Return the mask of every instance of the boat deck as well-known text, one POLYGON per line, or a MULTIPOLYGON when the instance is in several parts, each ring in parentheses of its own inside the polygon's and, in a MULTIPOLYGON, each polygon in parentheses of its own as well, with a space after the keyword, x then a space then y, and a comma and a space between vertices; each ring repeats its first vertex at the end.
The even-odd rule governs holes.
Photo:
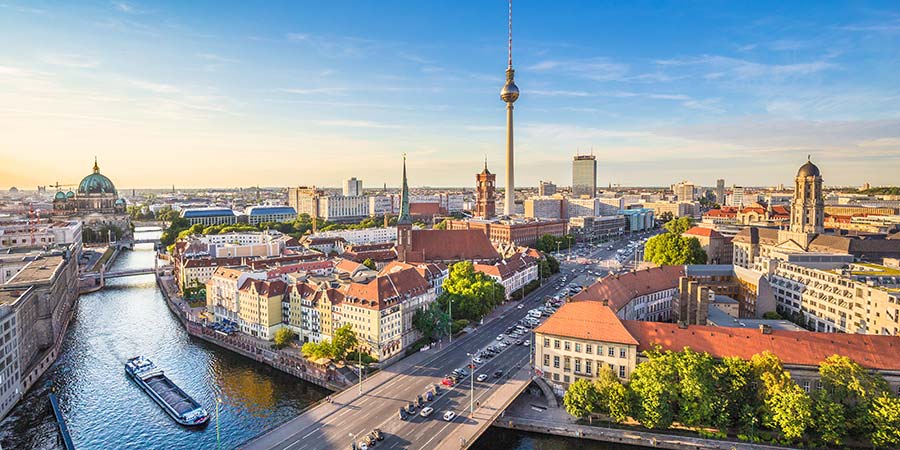
POLYGON ((180 415, 183 415, 197 408, 200 406, 166 377, 162 375, 150 377, 144 380, 147 385, 180 415))

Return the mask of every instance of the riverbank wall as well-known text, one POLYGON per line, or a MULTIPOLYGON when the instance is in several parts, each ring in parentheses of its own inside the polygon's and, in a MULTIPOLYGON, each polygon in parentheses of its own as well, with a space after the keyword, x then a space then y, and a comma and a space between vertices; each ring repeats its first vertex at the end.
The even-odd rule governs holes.
POLYGON ((493 422, 493 426, 514 430, 607 442, 617 444, 678 450, 688 449, 699 450, 784 450, 786 447, 684 436, 634 430, 551 422, 544 420, 519 417, 505 414, 493 422))
POLYGON ((158 274, 155 276, 157 285, 164 297, 168 308, 176 317, 189 335, 272 367, 287 374, 333 391, 340 391, 350 386, 340 381, 342 378, 332 369, 315 365, 303 358, 268 348, 268 343, 261 343, 254 339, 239 335, 226 335, 215 331, 198 322, 191 320, 185 310, 188 306, 172 290, 173 286, 167 285, 166 280, 158 274))

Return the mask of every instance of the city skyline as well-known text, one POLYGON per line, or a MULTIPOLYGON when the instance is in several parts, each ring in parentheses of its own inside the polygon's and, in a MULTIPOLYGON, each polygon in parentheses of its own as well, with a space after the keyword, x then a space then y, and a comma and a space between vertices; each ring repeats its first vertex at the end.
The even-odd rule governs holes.
MULTIPOLYGON (((354 175, 370 186, 396 186, 396 159, 409 152, 411 186, 471 186, 486 154, 492 172, 503 173, 504 105, 496 100, 506 59, 506 3, 355 5, 350 15, 338 5, 318 5, 311 10, 288 4, 270 5, 264 12, 245 5, 109 2, 65 5, 7 2, 0 4, 0 35, 9 45, 0 50, 0 168, 4 188, 78 182, 97 156, 102 170, 125 188, 335 185, 354 175)), ((517 82, 528 95, 517 104, 516 169, 519 187, 534 187, 542 179, 570 186, 572 155, 592 151, 597 156, 598 184, 665 186, 684 178, 709 187, 720 177, 729 185, 790 185, 797 164, 809 155, 827 174, 825 185, 891 184, 900 167, 900 81, 896 80, 900 16, 888 2, 857 3, 817 9, 763 2, 749 6, 657 4, 652 7, 572 5, 541 9, 537 3, 518 2, 515 9, 517 82)))

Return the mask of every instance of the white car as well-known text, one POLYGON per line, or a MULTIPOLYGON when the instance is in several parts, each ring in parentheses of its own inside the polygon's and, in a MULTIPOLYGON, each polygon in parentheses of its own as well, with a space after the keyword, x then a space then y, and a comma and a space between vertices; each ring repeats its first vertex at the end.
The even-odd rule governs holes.
POLYGON ((517 305, 517 309, 522 309, 524 308, 524 304, 519 303, 521 304, 517 305))
POLYGON ((434 411, 432 407, 426 407, 422 409, 419 416, 426 417, 430 416, 433 412, 434 411))
POLYGON ((504 335, 502 334, 501 334, 496 337, 497 342, 498 341, 502 341, 504 339, 504 335))
POLYGON ((522 346, 526 346, 530 345, 530 340, 523 340, 521 343, 522 346))
POLYGON ((443 416, 443 419, 448 422, 453 420, 456 416, 456 414, 452 411, 446 411, 443 416))
POLYGON ((477 364, 482 364, 483 362, 483 360, 479 357, 475 357, 473 360, 474 363, 477 364))
POLYGON ((485 380, 487 379, 487 375, 485 374, 481 374, 475 379, 480 382, 485 380))

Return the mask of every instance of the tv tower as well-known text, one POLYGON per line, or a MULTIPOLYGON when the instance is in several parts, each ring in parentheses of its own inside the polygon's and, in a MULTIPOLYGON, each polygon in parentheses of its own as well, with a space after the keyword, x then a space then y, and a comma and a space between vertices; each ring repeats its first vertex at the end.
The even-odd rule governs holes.
POLYGON ((504 214, 511 217, 514 213, 515 190, 514 175, 513 113, 513 103, 519 98, 519 90, 514 81, 514 71, 512 63, 512 0, 509 0, 508 33, 508 67, 506 71, 506 82, 500 93, 500 97, 506 104, 507 116, 506 177, 505 193, 504 214))

